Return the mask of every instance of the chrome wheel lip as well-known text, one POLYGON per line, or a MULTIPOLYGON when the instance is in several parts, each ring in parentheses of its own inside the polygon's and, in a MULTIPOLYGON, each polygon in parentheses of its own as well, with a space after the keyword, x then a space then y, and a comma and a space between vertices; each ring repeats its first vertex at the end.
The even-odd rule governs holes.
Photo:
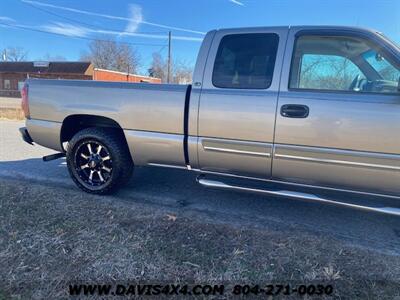
POLYGON ((78 179, 86 186, 93 189, 102 188, 108 184, 111 180, 113 169, 113 162, 111 158, 111 154, 107 147, 101 142, 97 140, 91 139, 78 143, 74 155, 74 168, 78 179))

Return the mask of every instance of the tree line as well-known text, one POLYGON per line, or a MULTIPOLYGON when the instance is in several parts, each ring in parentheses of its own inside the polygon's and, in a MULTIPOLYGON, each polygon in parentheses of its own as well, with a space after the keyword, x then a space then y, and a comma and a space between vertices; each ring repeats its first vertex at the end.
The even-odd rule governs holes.
MULTIPOLYGON (((93 40, 88 45, 88 49, 81 54, 80 61, 91 61, 96 69, 98 68, 134 74, 138 74, 142 66, 142 60, 137 50, 132 46, 128 44, 119 42, 112 40, 93 40)), ((191 82, 193 69, 187 62, 180 60, 171 60, 170 82, 174 83, 185 84, 191 82)), ((167 82, 167 77, 168 61, 164 59, 160 53, 157 52, 152 54, 152 60, 146 74, 142 74, 153 77, 160 78, 162 82, 167 82)), ((26 61, 28 58, 28 51, 20 47, 9 47, 1 50, 2 55, 1 59, 4 61, 13 61, 11 62, 26 61)), ((66 59, 61 56, 52 56, 47 54, 39 60, 52 61, 65 61, 66 59)))

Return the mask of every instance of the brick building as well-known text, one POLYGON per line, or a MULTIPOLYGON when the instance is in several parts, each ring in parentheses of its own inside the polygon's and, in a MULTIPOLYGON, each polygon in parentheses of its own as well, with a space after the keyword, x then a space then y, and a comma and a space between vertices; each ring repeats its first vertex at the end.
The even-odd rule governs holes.
POLYGON ((160 79, 151 77, 131 74, 126 73, 100 69, 95 69, 90 62, 0 62, 0 97, 20 97, 20 90, 24 82, 28 78, 63 79, 88 80, 110 81, 131 82, 161 83, 160 79))
POLYGON ((114 71, 95 68, 93 72, 93 80, 102 81, 108 81, 129 82, 133 82, 138 83, 142 82, 151 83, 161 83, 161 79, 152 77, 132 74, 121 72, 114 71))
POLYGON ((93 65, 89 62, 0 62, 0 96, 5 97, 20 97, 20 93, 19 91, 24 81, 28 78, 64 79, 92 80, 93 76, 93 65))

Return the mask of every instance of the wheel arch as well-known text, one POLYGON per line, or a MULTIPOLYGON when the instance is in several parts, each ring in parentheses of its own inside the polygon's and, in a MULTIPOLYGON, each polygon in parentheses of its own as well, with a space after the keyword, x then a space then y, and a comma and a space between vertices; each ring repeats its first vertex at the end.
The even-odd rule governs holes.
MULTIPOLYGON (((119 133, 123 139, 123 141, 127 146, 127 143, 124 132, 122 128, 119 123, 112 119, 107 117, 97 115, 81 114, 76 114, 68 116, 63 120, 61 128, 60 137, 60 141, 61 145, 66 142, 70 141, 75 134, 80 131, 84 129, 92 127, 103 128, 107 128, 112 129, 119 133)), ((62 145, 63 150, 65 148, 62 145)))

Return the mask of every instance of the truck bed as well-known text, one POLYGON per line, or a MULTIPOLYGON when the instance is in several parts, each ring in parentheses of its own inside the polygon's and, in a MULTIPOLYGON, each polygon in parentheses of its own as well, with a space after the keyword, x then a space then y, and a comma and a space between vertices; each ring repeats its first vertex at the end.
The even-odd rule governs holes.
POLYGON ((29 134, 37 144, 59 151, 64 151, 60 137, 63 122, 67 117, 77 115, 92 115, 109 118, 117 123, 123 130, 132 155, 138 165, 169 162, 178 165, 185 165, 184 155, 183 151, 185 98, 188 85, 109 82, 64 80, 48 80, 32 79, 28 81, 29 87, 29 100, 30 118, 26 123, 29 134))
POLYGON ((178 134, 183 134, 184 107, 187 85, 135 83, 63 80, 48 80, 32 79, 28 81, 30 98, 29 100, 31 119, 61 122, 68 116, 79 114, 87 114, 108 117, 118 122, 123 129, 148 131, 178 134))

